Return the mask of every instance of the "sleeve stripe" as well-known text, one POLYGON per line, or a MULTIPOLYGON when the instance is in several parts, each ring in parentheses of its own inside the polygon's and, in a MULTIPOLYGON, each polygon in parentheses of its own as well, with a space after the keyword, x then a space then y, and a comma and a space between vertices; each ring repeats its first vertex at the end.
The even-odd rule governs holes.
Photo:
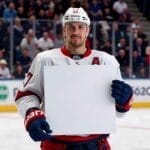
POLYGON ((121 106, 121 105, 116 104, 116 109, 120 112, 125 112, 129 110, 132 106, 133 102, 133 96, 132 96, 125 105, 121 106))
POLYGON ((16 101, 20 98, 26 96, 34 95, 38 98, 40 103, 41 103, 42 100, 41 99, 37 94, 31 91, 18 91, 16 96, 15 101, 16 101))

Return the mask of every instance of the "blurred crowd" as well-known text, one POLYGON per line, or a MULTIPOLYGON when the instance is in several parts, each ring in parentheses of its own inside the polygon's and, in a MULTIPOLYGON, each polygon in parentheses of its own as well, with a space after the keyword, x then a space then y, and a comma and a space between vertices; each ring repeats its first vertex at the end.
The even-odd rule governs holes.
POLYGON ((63 15, 65 11, 68 7, 83 7, 87 12, 90 17, 92 22, 91 29, 87 42, 88 46, 92 48, 98 49, 109 53, 115 55, 115 56, 120 64, 123 77, 126 78, 149 78, 150 60, 150 49, 149 42, 147 39, 147 35, 142 31, 142 27, 141 22, 138 18, 133 18, 130 13, 128 9, 128 4, 123 0, 0 0, 0 79, 20 79, 24 78, 25 74, 30 66, 32 60, 37 53, 45 50, 63 46, 63 41, 61 21, 63 15), (10 68, 10 59, 12 56, 13 53, 13 61, 14 69, 10 68), (130 63, 132 59, 132 65, 130 63))

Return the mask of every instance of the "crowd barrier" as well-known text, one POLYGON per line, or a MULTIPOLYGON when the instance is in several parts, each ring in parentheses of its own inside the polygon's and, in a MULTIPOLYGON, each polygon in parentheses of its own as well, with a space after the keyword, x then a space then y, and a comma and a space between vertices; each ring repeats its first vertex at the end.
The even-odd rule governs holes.
MULTIPOLYGON (((13 111, 17 111, 17 108, 14 101, 15 95, 18 88, 22 83, 22 80, 1 80, 0 83, 0 112, 6 112, 13 111)), ((150 108, 150 83, 148 79, 125 79, 125 81, 131 85, 133 89, 134 93, 134 99, 133 108, 150 108)))

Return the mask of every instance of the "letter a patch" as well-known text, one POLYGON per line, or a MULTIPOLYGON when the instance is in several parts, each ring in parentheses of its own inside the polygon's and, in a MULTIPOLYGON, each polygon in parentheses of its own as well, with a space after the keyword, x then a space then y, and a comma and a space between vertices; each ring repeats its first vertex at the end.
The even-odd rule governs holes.
POLYGON ((100 62, 99 57, 94 57, 92 61, 92 65, 100 65, 100 62))

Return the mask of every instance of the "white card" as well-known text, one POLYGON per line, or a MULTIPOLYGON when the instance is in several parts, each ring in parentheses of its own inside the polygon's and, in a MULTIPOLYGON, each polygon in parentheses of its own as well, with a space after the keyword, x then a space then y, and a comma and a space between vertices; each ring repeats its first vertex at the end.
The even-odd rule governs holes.
POLYGON ((115 105, 114 100, 111 96, 111 84, 112 80, 116 79, 116 74, 115 69, 111 66, 109 67, 105 65, 91 65, 79 66, 74 65, 70 66, 48 66, 44 67, 44 73, 45 105, 45 109, 47 121, 49 122, 50 126, 53 131, 52 135, 68 135, 91 134, 96 134, 103 133, 105 134, 114 132, 116 127, 115 120, 115 105))

